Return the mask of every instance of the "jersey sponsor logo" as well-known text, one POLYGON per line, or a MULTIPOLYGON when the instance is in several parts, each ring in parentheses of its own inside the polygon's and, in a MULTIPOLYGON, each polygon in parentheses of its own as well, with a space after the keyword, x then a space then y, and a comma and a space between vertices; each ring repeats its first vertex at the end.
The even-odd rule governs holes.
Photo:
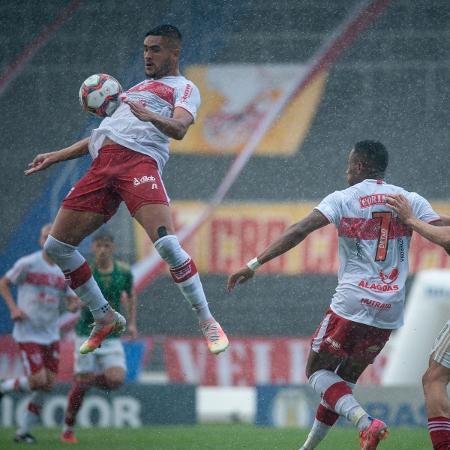
POLYGON ((374 193, 376 194, 372 194, 365 196, 359 198, 360 208, 362 209, 367 208, 374 205, 385 205, 385 194, 378 194, 374 193))
POLYGON ((399 289, 399 285, 385 284, 370 283, 366 280, 361 280, 358 285, 361 288, 370 290, 378 292, 387 292, 398 291, 399 289))
MULTIPOLYGON (((389 303, 382 303, 382 302, 366 298, 362 298, 360 302, 363 305, 382 310, 387 310, 391 308, 393 306, 389 303)), ((370 351, 372 350, 367 350, 370 351)))
POLYGON ((175 89, 165 84, 160 82, 149 81, 145 81, 133 87, 128 90, 127 93, 140 92, 144 91, 146 92, 150 92, 172 105, 174 104, 174 97, 175 89))
MULTIPOLYGON (((157 190, 156 182, 155 184, 156 178, 153 176, 147 176, 145 175, 139 178, 135 177, 133 180, 133 184, 134 186, 138 186, 145 183, 153 183, 156 187, 157 190)), ((152 187, 152 189, 156 189, 154 188, 152 187)))
POLYGON ((185 90, 181 99, 181 102, 186 102, 189 97, 191 94, 192 90, 192 86, 191 84, 187 84, 185 90))
POLYGON ((62 290, 66 289, 66 279, 62 276, 54 274, 40 273, 35 273, 31 272, 26 275, 25 283, 26 283, 38 286, 46 286, 62 290))
POLYGON ((385 284, 391 284, 397 280, 399 274, 399 270, 397 268, 393 268, 390 274, 386 274, 382 271, 379 272, 380 277, 381 281, 385 284))

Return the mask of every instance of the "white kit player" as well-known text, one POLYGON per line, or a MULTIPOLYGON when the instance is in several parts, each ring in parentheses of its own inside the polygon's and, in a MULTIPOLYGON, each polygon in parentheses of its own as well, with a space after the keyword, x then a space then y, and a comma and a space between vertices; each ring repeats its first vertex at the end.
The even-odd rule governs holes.
POLYGON ((388 160, 388 152, 381 143, 374 141, 362 141, 357 143, 349 154, 347 173, 349 188, 329 194, 305 219, 291 226, 259 255, 229 277, 228 290, 251 278, 259 266, 286 252, 300 243, 312 232, 331 223, 337 228, 339 239, 339 254, 340 264, 337 287, 329 308, 313 336, 306 371, 310 385, 322 397, 311 432, 301 450, 315 449, 341 414, 360 429, 360 449, 369 450, 377 448, 379 441, 388 435, 387 425, 380 420, 371 418, 352 395, 352 388, 368 365, 372 363, 387 341, 392 331, 402 326, 405 297, 405 283, 408 273, 408 253, 412 232, 386 204, 386 195, 402 194, 410 200, 415 216, 428 223, 440 221, 440 217, 433 211, 429 203, 421 196, 385 182, 384 175, 388 160))
MULTIPOLYGON (((67 282, 60 268, 41 250, 19 259, 14 265, 0 280, 0 293, 9 308, 12 320, 14 321, 13 336, 19 347, 26 375, 0 381, 0 399, 6 392, 19 392, 32 393, 27 409, 14 439, 17 442, 34 443, 35 439, 30 433, 31 427, 38 422, 45 393, 51 391, 58 370, 59 358, 59 341, 60 337, 58 320, 60 313, 60 307, 63 300, 73 301, 76 297, 67 285, 67 282), (17 304, 14 300, 10 290, 10 284, 18 285, 17 304)), ((41 230, 39 242, 42 248, 47 238, 51 228, 51 224, 46 224, 41 230)))
POLYGON ((79 180, 63 201, 44 249, 69 278, 71 287, 90 310, 96 322, 90 335, 80 348, 82 354, 94 351, 108 334, 121 333, 125 330, 125 319, 108 304, 93 277, 89 266, 77 249, 80 242, 111 218, 123 200, 132 215, 144 228, 160 256, 169 266, 172 277, 198 317, 200 326, 210 351, 215 354, 225 351, 229 344, 227 337, 218 322, 213 318, 194 262, 180 244, 175 234, 168 198, 161 176, 163 168, 169 157, 169 138, 181 140, 194 122, 200 102, 200 94, 195 85, 179 73, 179 62, 181 47, 181 35, 178 29, 171 25, 161 25, 148 32, 144 40, 144 68, 147 79, 127 91, 123 102, 111 117, 105 118, 91 136, 61 150, 37 155, 24 173, 29 174, 45 169, 53 164, 82 156, 90 152, 94 159, 92 165, 84 177, 79 180))

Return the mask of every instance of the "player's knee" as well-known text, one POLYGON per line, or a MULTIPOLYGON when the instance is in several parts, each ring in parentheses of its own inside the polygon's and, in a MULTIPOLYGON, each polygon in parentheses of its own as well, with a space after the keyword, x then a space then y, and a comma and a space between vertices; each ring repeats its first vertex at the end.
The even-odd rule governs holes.
POLYGON ((30 389, 33 390, 45 390, 45 389, 47 382, 47 377, 46 377, 44 372, 42 371, 35 374, 34 374, 29 377, 29 381, 30 389))
POLYGON ((181 246, 176 235, 166 235, 157 240, 154 244, 156 249, 163 260, 166 261, 171 268, 179 266, 185 262, 190 259, 188 254, 181 246))
POLYGON ((68 256, 72 254, 75 250, 73 246, 64 243, 54 238, 53 236, 49 235, 47 239, 44 244, 43 249, 52 260, 56 262, 62 257, 63 258, 68 256))
POLYGON ((125 377, 125 373, 119 372, 116 373, 108 375, 106 375, 106 381, 109 388, 113 390, 117 389, 123 385, 125 377))

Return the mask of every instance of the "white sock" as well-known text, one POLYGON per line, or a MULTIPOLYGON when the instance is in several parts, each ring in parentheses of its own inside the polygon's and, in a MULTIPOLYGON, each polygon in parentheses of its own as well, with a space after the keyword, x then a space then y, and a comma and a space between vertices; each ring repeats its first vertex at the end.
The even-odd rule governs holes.
POLYGON ((29 377, 23 376, 20 377, 7 379, 0 382, 0 393, 4 393, 16 391, 17 392, 30 392, 30 388, 28 378, 29 377))
MULTIPOLYGON (((345 417, 361 430, 365 428, 370 421, 369 416, 352 394, 349 393, 344 395, 336 401, 336 403, 333 409, 337 413, 345 417)), ((328 389, 335 384, 345 382, 340 376, 333 372, 321 369, 313 373, 309 379, 309 382, 315 391, 316 392, 323 396, 328 389)))
MULTIPOLYGON (((71 285, 72 288, 79 297, 90 309, 96 321, 104 319, 105 315, 108 320, 111 318, 110 307, 97 284, 92 275, 85 281, 84 275, 89 276, 90 270, 86 265, 87 271, 82 271, 82 276, 78 275, 78 281, 77 286, 71 285), (82 279, 84 284, 78 284, 82 279)), ((77 248, 69 244, 60 241, 49 235, 44 245, 44 250, 47 254, 61 269, 69 278, 71 274, 76 274, 78 269, 82 268, 86 263, 85 259, 77 249, 77 248)), ((74 275, 72 281, 76 278, 74 275)))
POLYGON ((94 278, 91 276, 89 280, 85 283, 77 288, 74 289, 74 291, 82 300, 89 308, 93 316, 96 321, 100 320, 100 321, 106 317, 110 318, 112 309, 102 294, 98 285, 94 278))
POLYGON ((311 450, 315 449, 320 442, 324 439, 332 427, 326 424, 315 419, 311 429, 305 442, 300 450, 311 450))
POLYGON ((21 422, 18 432, 21 435, 29 433, 32 427, 36 425, 40 420, 40 412, 42 408, 43 401, 45 394, 43 391, 33 391, 27 408, 21 422))
POLYGON ((162 258, 170 267, 172 276, 184 297, 192 306, 192 308, 197 314, 199 321, 213 320, 199 275, 196 270, 195 265, 188 254, 180 245, 178 239, 175 235, 167 235, 157 240, 154 244, 156 249, 162 258))

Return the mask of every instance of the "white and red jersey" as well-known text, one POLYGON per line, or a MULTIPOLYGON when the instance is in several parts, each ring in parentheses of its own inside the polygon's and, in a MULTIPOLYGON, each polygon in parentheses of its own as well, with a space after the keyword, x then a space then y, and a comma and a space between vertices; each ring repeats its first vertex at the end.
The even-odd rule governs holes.
POLYGON ((17 306, 27 315, 27 319, 14 322, 13 337, 18 342, 32 342, 47 345, 60 339, 58 319, 60 314, 60 301, 68 296, 76 296, 68 286, 63 273, 57 265, 50 265, 44 258, 41 250, 32 254, 20 258, 5 275, 12 283, 18 285, 17 306))
POLYGON ((395 329, 402 326, 405 297, 405 283, 409 272, 408 255, 412 232, 385 203, 385 196, 392 194, 403 194, 411 204, 414 215, 421 220, 429 223, 440 219, 439 215, 434 212, 429 202, 419 195, 380 180, 368 179, 341 191, 337 191, 329 195, 316 207, 338 230, 339 242, 339 262, 338 285, 331 303, 331 309, 340 316, 355 322, 362 323, 380 328, 395 329))
MULTIPOLYGON (((122 103, 113 114, 102 121, 99 127, 92 132, 89 144, 89 150, 93 158, 96 158, 106 136, 115 142, 130 149, 151 156, 156 161, 161 172, 169 157, 169 138, 151 123, 142 121, 135 117, 127 104, 122 103)), ((175 108, 180 107, 185 109, 195 118, 201 101, 199 90, 193 83, 182 76, 168 76, 157 80, 149 79, 144 81, 129 89, 125 94, 128 99, 140 103, 153 112, 168 118, 172 117, 175 108)))

